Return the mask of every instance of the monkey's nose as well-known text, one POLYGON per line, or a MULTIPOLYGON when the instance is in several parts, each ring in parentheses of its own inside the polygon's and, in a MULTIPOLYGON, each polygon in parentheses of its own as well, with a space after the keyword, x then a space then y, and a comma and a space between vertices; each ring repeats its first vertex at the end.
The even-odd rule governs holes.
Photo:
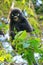
POLYGON ((15 20, 17 17, 18 16, 14 16, 15 20))
POLYGON ((18 17, 16 16, 14 16, 14 21, 18 21, 18 17))

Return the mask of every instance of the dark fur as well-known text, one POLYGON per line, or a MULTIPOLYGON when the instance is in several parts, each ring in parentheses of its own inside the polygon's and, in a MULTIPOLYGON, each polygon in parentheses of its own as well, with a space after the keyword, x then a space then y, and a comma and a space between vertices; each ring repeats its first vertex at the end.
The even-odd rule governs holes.
POLYGON ((11 11, 10 16, 10 35, 12 38, 13 40, 15 35, 14 30, 14 26, 18 32, 21 31, 26 30, 28 32, 32 32, 33 30, 32 25, 31 27, 30 23, 28 23, 26 19, 23 15, 21 11, 19 9, 15 9, 11 11), (11 14, 16 15, 16 13, 17 13, 21 14, 18 16, 18 20, 16 21, 14 20, 14 16, 11 16, 13 15, 11 14))
POLYGON ((4 36, 3 30, 2 32, 0 29, 0 35, 3 35, 4 36))

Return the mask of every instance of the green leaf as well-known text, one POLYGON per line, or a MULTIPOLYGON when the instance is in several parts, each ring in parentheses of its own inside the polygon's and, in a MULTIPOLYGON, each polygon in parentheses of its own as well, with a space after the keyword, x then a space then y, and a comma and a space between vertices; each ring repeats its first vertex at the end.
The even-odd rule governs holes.
POLYGON ((30 44, 26 43, 23 43, 23 48, 27 48, 31 45, 30 44))
POLYGON ((26 31, 21 31, 20 33, 19 31, 15 37, 15 39, 25 40, 23 39, 25 39, 27 35, 26 31))

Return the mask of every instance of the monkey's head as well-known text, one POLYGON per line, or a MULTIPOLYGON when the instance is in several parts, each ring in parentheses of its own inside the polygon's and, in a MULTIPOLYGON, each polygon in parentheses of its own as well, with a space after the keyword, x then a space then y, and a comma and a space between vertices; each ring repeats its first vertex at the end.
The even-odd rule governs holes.
POLYGON ((10 14, 10 20, 16 21, 20 21, 18 20, 22 18, 22 12, 18 9, 13 9, 10 14))

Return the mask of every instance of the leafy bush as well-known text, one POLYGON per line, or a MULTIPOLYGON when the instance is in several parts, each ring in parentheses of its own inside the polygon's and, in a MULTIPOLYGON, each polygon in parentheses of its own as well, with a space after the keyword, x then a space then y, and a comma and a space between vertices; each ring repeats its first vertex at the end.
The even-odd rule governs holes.
POLYGON ((14 49, 18 54, 22 54, 23 56, 23 58, 27 59, 29 65, 33 65, 31 64, 36 63, 34 56, 34 53, 40 53, 40 42, 41 42, 40 38, 33 37, 27 38, 27 34, 26 31, 21 31, 23 32, 19 32, 15 37, 15 38, 12 43, 12 46, 14 49))

